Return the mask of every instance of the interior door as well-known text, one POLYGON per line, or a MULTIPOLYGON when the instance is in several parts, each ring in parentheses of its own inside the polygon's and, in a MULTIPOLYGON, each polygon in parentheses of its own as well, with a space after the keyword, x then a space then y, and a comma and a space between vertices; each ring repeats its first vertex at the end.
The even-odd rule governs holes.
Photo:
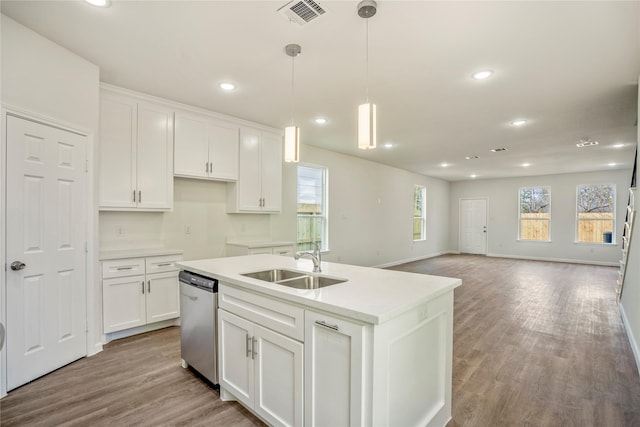
POLYGON ((6 233, 7 293, 7 389, 10 390, 86 355, 86 256, 85 252, 86 236, 86 137, 28 120, 7 115, 7 198, 6 233))
POLYGON ((462 253, 479 254, 486 255, 487 251, 487 203, 486 199, 460 199, 460 220, 460 234, 459 251, 462 253))

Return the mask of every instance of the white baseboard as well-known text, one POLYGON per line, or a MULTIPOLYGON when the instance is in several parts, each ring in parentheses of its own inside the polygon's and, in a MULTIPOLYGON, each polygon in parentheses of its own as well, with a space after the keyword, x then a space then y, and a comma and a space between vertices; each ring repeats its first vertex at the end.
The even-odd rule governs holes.
POLYGON ((569 263, 579 264, 598 265, 604 266, 619 267, 619 261, 613 262, 606 262, 586 260, 572 259, 553 258, 541 257, 536 257, 520 255, 499 254, 491 253, 487 253, 488 258, 489 257, 507 258, 516 259, 530 260, 541 261, 556 262, 569 263))
POLYGON ((634 356, 636 363, 636 367, 640 376, 640 349, 636 340, 633 332, 629 323, 622 303, 620 303, 619 306, 622 319, 634 356))
POLYGON ((447 254, 454 254, 455 252, 448 251, 446 252, 440 252, 432 254, 425 255, 413 258, 394 261, 386 263, 373 266, 371 267, 378 268, 386 268, 395 266, 412 262, 418 261, 435 257, 447 254))

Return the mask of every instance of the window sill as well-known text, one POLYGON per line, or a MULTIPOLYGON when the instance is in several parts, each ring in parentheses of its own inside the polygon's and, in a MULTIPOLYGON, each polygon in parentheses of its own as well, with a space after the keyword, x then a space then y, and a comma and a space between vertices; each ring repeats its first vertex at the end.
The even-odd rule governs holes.
POLYGON ((610 243, 598 242, 585 242, 576 241, 572 242, 576 245, 593 246, 609 246, 616 247, 619 245, 615 242, 610 243))

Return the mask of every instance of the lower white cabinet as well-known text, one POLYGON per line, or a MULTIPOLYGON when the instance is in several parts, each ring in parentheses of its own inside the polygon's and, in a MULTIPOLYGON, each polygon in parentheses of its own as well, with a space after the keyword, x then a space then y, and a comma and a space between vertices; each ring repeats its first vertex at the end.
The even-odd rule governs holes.
POLYGON ((364 325, 355 323, 323 313, 305 310, 305 426, 358 426, 369 425, 364 418, 364 400, 366 395, 364 388, 366 361, 364 357, 364 325))
POLYGON ((294 256, 296 252, 296 248, 294 242, 279 242, 275 243, 267 242, 242 243, 228 242, 226 256, 233 256, 249 255, 262 254, 268 254, 288 256, 294 256))
POLYGON ((104 333, 109 333, 179 317, 179 298, 178 269, 175 264, 181 257, 172 255, 142 258, 127 258, 102 261, 103 327, 104 333))
POLYGON ((220 347, 220 384, 222 388, 254 411, 271 425, 284 426, 301 426, 303 421, 303 344, 299 342, 224 310, 220 309, 218 314, 220 347))

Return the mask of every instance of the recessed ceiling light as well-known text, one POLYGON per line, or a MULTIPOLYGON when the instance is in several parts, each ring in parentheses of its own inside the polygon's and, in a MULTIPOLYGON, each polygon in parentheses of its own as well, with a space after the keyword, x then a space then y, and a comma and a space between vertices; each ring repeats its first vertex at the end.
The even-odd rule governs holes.
POLYGON ((527 122, 527 120, 523 119, 515 119, 517 120, 513 120, 510 124, 517 127, 525 125, 527 122))
POLYGON ((470 178, 474 179, 478 177, 477 176, 476 174, 472 174, 471 176, 470 174, 470 178))
POLYGON ((394 144, 393 146, 393 143, 388 142, 389 143, 385 143, 383 146, 383 147, 388 149, 393 148, 394 144))
POLYGON ((220 88, 226 91, 231 91, 235 89, 236 88, 235 84, 234 84, 230 82, 223 82, 219 84, 219 86, 220 88))
POLYGON ((473 156, 466 156, 465 159, 467 160, 478 159, 479 157, 475 155, 471 155, 473 156))
POLYGON ((448 163, 444 162, 440 164, 441 167, 446 168, 450 166, 452 166, 448 163))
POLYGON ((492 76, 494 72, 492 71, 494 70, 482 70, 476 72, 472 74, 472 78, 476 80, 483 80, 488 78, 492 76))
POLYGON ((329 121, 326 118, 322 117, 317 117, 319 118, 315 118, 314 121, 317 124, 325 124, 329 121))
POLYGON ((508 150, 505 148, 499 147, 501 148, 495 148, 490 150, 490 151, 495 153, 496 152, 500 152, 508 150))
POLYGON ((576 144, 576 146, 580 148, 585 147, 598 145, 599 143, 598 141, 592 140, 589 138, 582 138, 579 143, 576 144))
POLYGON ((524 163, 520 166, 524 167, 528 167, 532 164, 528 163, 524 163))
POLYGON ((622 148, 626 145, 623 143, 617 143, 612 146, 614 148, 622 148))
POLYGON ((613 162, 609 163, 608 162, 608 166, 612 167, 617 165, 617 163, 613 162))
POLYGON ((101 7, 110 7, 111 3, 110 0, 85 0, 85 2, 90 4, 94 6, 101 7))

